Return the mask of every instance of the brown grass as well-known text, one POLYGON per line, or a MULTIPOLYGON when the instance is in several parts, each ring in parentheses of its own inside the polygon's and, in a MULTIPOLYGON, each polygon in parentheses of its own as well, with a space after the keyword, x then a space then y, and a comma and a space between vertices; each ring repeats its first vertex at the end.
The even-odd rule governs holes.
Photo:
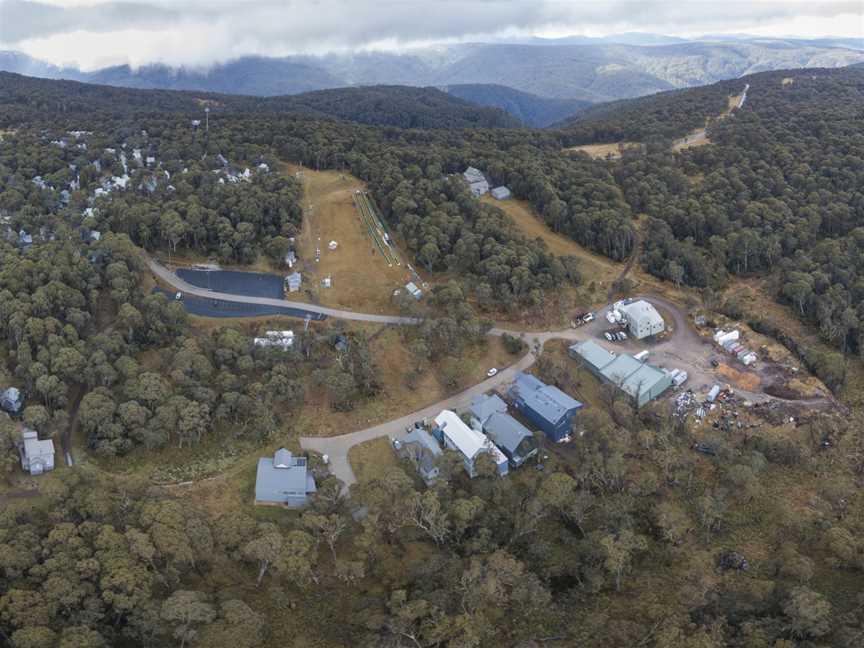
MULTIPOLYGON (((349 174, 336 171, 319 172, 303 169, 304 208, 305 210, 303 228, 297 242, 300 270, 304 275, 303 291, 290 295, 291 299, 312 300, 327 306, 377 313, 393 313, 392 292, 413 278, 404 266, 389 267, 368 235, 353 204, 353 191, 364 188, 363 183, 349 174), (332 289, 322 288, 321 281, 329 275, 332 280, 332 289), (338 250, 328 250, 328 244, 332 239, 338 243, 338 250), (315 262, 316 246, 321 248, 320 263, 315 262)), ((284 168, 288 174, 295 169, 287 164, 284 168)), ((406 256, 400 250, 400 260, 406 256)))
POLYGON ((564 152, 581 151, 596 159, 619 159, 623 150, 638 148, 642 146, 641 143, 627 141, 611 143, 583 145, 563 149, 564 152))
POLYGON ((379 438, 356 445, 349 450, 348 458, 359 482, 367 481, 382 476, 387 469, 398 465, 399 461, 388 438, 379 438))
MULTIPOLYGON (((360 403, 350 412, 331 411, 324 390, 313 388, 307 390, 306 403, 292 425, 293 431, 302 436, 334 436, 379 424, 423 408, 444 398, 452 393, 442 386, 437 377, 443 362, 433 365, 425 370, 414 389, 405 384, 405 375, 413 365, 413 358, 403 342, 399 331, 391 326, 370 342, 370 351, 383 386, 381 393, 373 399, 360 403)), ((500 338, 489 336, 483 345, 470 349, 454 361, 464 368, 461 389, 482 381, 489 367, 504 368, 517 360, 522 355, 512 356, 504 348, 500 338)))
POLYGON ((756 392, 760 390, 761 380, 759 376, 753 373, 740 371, 725 364, 720 364, 717 368, 717 373, 721 375, 736 387, 746 391, 756 392))

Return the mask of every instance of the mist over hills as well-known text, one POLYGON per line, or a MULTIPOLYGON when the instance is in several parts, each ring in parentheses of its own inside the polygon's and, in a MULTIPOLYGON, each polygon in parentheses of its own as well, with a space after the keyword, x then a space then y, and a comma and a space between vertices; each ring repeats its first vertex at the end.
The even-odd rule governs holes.
MULTIPOLYGON (((316 57, 296 56, 281 58, 247 57, 216 64, 206 70, 155 64, 134 69, 126 65, 86 72, 71 68, 60 68, 16 52, 0 52, 0 70, 33 76, 135 88, 189 90, 262 96, 278 96, 346 86, 394 85, 447 87, 451 93, 482 104, 501 107, 532 125, 546 125, 546 114, 566 110, 564 106, 525 109, 525 98, 504 97, 501 90, 452 90, 457 86, 502 86, 543 98, 596 103, 641 96, 667 90, 703 85, 762 71, 815 67, 838 67, 864 62, 864 39, 771 39, 748 36, 712 36, 710 40, 692 41, 654 34, 633 33, 599 38, 577 36, 554 39, 531 38, 510 42, 455 44, 417 49, 403 53, 367 52, 316 57)), ((552 121, 566 117, 562 111, 552 121)))

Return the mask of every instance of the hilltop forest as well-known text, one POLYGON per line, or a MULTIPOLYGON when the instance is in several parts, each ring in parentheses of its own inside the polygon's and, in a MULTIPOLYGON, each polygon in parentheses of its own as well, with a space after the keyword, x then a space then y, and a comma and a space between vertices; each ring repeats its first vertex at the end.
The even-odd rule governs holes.
MULTIPOLYGON (((371 648, 459 648, 563 646, 675 648, 855 648, 864 644, 864 417, 853 394, 844 393, 845 369, 864 349, 864 69, 769 72, 690 91, 668 93, 598 110, 553 129, 404 127, 355 123, 372 118, 347 111, 325 118, 218 95, 124 90, 0 75, 0 369, 26 396, 22 422, 59 444, 74 421, 87 445, 88 461, 63 471, 32 500, 0 495, 0 645, 16 648, 359 646, 371 648), (700 289, 706 303, 733 310, 719 295, 732 280, 759 281, 769 296, 787 305, 834 350, 805 358, 845 400, 842 417, 812 412, 786 436, 754 430, 719 437, 711 459, 692 452, 702 435, 662 406, 637 408, 614 396, 580 414, 584 432, 542 464, 503 481, 482 461, 475 480, 448 458, 437 486, 426 488, 406 463, 356 485, 347 501, 334 477, 321 479, 313 505, 302 513, 245 508, 240 513, 194 502, 183 489, 126 468, 134 456, 193 458, 202 445, 293 439, 293 423, 304 414, 304 392, 312 382, 326 390, 330 407, 341 412, 381 395, 381 372, 364 333, 349 333, 330 321, 299 335, 291 351, 257 348, 238 326, 197 327, 177 301, 150 290, 143 251, 191 252, 241 266, 264 256, 281 259, 302 222, 302 186, 279 170, 285 160, 315 169, 346 169, 364 181, 414 261, 440 282, 415 313, 429 317, 405 337, 418 370, 433 353, 457 358, 484 339, 494 313, 527 311, 553 298, 558 286, 583 282, 578 258, 553 255, 541 240, 528 239, 500 208, 475 200, 458 174, 472 164, 528 202, 551 229, 612 260, 635 259, 658 278, 700 289), (711 144, 672 153, 670 143, 723 110, 745 82, 751 85, 746 107, 708 125, 711 144), (645 147, 608 162, 561 149, 580 143, 608 143, 612 137, 645 141, 645 147), (211 106, 209 133, 197 123, 204 105, 211 106)), ((0 419, 0 481, 20 472, 14 421, 0 419)), ((536 365, 541 378, 569 390, 586 377, 546 353, 536 365)), ((411 101, 393 109, 401 125, 442 126, 411 117, 411 101)))

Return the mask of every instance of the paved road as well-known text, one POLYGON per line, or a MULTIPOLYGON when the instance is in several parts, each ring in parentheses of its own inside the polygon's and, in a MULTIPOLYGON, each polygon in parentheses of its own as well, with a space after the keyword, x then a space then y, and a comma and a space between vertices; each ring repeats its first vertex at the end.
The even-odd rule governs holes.
POLYGON ((382 437, 392 437, 400 435, 417 420, 433 418, 444 409, 458 410, 467 409, 474 397, 488 392, 513 382, 517 373, 528 369, 533 365, 537 358, 534 352, 536 345, 555 339, 563 339, 577 341, 592 337, 587 329, 571 329, 534 333, 526 333, 497 328, 493 328, 489 334, 499 336, 507 333, 523 338, 531 350, 514 364, 500 371, 493 377, 485 380, 461 392, 422 409, 388 422, 354 432, 332 437, 300 437, 301 448, 328 455, 331 472, 345 484, 345 493, 357 480, 348 460, 348 452, 355 445, 382 437))
POLYGON ((246 296, 219 292, 195 286, 183 280, 170 270, 148 256, 147 261, 151 271, 160 279, 182 293, 204 298, 231 302, 293 308, 321 314, 340 319, 399 325, 409 325, 418 324, 418 319, 405 317, 386 315, 363 313, 325 307, 318 305, 272 298, 246 296))

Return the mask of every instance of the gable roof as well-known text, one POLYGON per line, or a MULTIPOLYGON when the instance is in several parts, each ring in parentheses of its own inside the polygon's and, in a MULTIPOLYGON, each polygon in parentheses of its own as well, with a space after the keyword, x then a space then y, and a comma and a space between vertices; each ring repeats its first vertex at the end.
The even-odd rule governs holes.
POLYGON ((508 414, 495 412, 491 415, 484 425, 484 429, 488 436, 499 446, 506 449, 511 455, 515 453, 520 443, 526 438, 533 438, 532 433, 525 426, 508 414))
POLYGON ((469 458, 475 457, 485 446, 485 437, 481 434, 470 428, 451 410, 443 410, 435 419, 436 425, 443 433, 457 448, 462 454, 469 458))
POLYGON ((491 395, 479 395, 473 398, 471 403, 470 410, 473 416, 479 420, 482 425, 491 416, 496 413, 507 413, 507 405, 499 396, 493 394, 491 395))
POLYGON ((653 324, 662 325, 663 321, 662 317, 652 304, 644 300, 638 300, 621 306, 620 310, 626 314, 629 319, 639 322, 642 321, 647 321, 653 324))
POLYGON ((608 365, 614 360, 616 356, 592 340, 588 340, 581 343, 575 344, 570 347, 573 351, 581 356, 586 363, 595 369, 599 370, 608 365))
POLYGON ((582 404, 563 392, 555 386, 547 385, 530 374, 521 373, 516 376, 514 388, 518 397, 522 400, 525 405, 549 422, 557 423, 571 411, 581 408, 582 404))

